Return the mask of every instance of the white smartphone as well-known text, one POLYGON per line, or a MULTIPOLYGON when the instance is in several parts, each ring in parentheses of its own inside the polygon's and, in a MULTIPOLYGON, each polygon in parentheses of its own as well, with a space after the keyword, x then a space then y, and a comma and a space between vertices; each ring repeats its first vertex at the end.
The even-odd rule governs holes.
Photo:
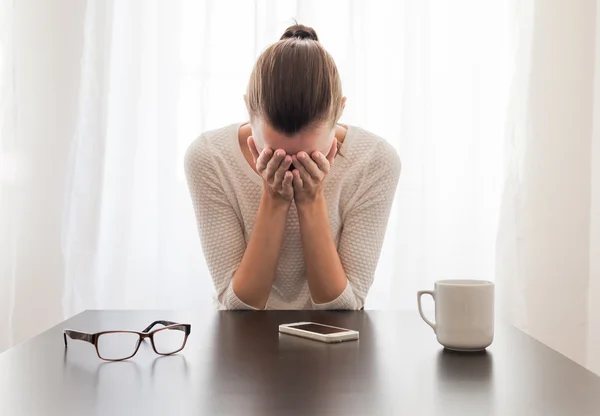
POLYGON ((327 343, 337 343, 345 341, 356 340, 360 337, 358 331, 311 322, 299 322, 297 323, 283 324, 279 326, 279 332, 282 333, 306 338, 327 343))

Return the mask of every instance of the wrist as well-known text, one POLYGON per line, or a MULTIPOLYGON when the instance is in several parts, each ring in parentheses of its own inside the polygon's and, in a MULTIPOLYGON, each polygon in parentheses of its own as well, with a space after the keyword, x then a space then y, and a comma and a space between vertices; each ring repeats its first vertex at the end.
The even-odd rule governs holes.
POLYGON ((265 206, 270 211, 274 213, 279 212, 288 211, 292 201, 284 199, 277 195, 270 193, 268 189, 264 189, 261 199, 261 205, 265 206))
POLYGON ((326 208, 326 203, 324 194, 321 189, 313 198, 301 200, 300 201, 295 199, 296 207, 299 215, 304 214, 311 215, 314 211, 322 208, 326 208))

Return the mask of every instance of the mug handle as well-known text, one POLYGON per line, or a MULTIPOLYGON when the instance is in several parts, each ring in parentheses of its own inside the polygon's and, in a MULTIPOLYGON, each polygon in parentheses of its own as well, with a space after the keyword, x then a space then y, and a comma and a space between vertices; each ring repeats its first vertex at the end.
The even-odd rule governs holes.
POLYGON ((436 333, 436 324, 427 319, 424 314, 422 310, 421 299, 422 296, 426 294, 430 295, 434 301, 435 303, 435 291, 424 290, 422 291, 418 291, 417 296, 418 306, 418 310, 421 317, 436 333))

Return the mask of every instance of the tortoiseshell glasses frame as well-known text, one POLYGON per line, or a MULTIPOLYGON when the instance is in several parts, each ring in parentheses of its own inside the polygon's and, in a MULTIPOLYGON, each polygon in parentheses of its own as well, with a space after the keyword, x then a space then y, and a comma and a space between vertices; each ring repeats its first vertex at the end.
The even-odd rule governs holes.
POLYGON ((182 324, 169 321, 164 321, 160 320, 152 323, 142 331, 121 330, 105 331, 94 333, 86 333, 68 329, 65 329, 63 335, 65 348, 68 346, 67 337, 76 340, 80 340, 88 342, 94 345, 99 358, 105 361, 122 361, 132 358, 137 352, 143 340, 147 338, 151 339, 152 348, 156 354, 165 356, 174 354, 180 352, 185 347, 188 337, 191 332, 191 324, 182 324), (134 334, 139 336, 133 353, 127 356, 116 358, 111 358, 103 357, 98 347, 98 342, 101 336, 107 334, 134 334), (173 331, 171 330, 184 331, 184 337, 180 347, 175 348, 173 351, 163 352, 159 352, 156 347, 154 340, 154 335, 163 331, 173 331), (163 325, 163 327, 153 330, 151 329, 157 325, 163 325))

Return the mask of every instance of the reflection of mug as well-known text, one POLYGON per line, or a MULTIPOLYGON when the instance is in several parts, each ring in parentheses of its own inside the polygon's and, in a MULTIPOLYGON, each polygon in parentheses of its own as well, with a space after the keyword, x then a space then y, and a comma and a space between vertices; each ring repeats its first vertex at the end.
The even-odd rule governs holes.
POLYGON ((493 342, 494 326, 494 284, 488 281, 472 280, 442 280, 436 282, 434 291, 419 291, 417 295, 419 312, 424 321, 432 327, 440 344, 449 349, 461 351, 483 350, 493 342), (431 295, 435 303, 435 323, 428 320, 423 313, 421 303, 421 297, 425 294, 431 295))

